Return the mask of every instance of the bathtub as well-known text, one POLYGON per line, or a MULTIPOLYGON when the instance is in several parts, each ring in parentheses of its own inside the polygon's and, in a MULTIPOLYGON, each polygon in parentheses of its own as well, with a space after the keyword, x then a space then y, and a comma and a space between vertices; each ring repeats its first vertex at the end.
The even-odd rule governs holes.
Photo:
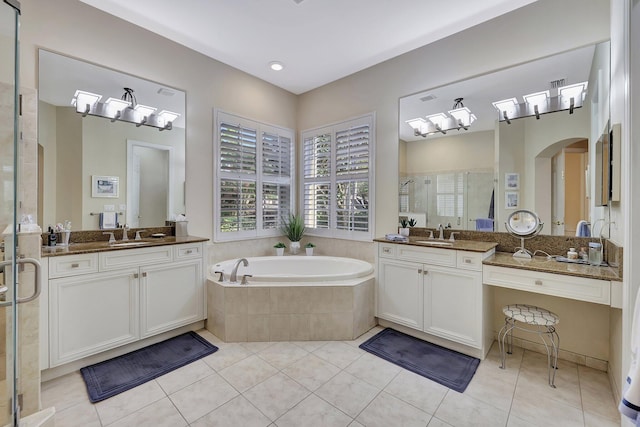
MULTIPOLYGON (((353 279, 358 279, 370 275, 375 271, 371 263, 350 258, 323 256, 266 256, 247 258, 249 265, 246 267, 240 263, 237 272, 237 282, 241 281, 243 275, 247 274, 253 276, 247 279, 249 285, 263 286, 282 285, 293 283, 303 286, 319 282, 330 284, 346 284, 353 279)), ((215 264, 210 270, 212 278, 218 278, 220 274, 213 274, 217 271, 224 271, 224 285, 229 286, 237 285, 228 282, 232 271, 239 259, 234 259, 215 264)))
POLYGON ((237 273, 237 283, 229 283, 229 277, 238 259, 221 262, 211 266, 207 284, 207 329, 226 342, 266 341, 342 340, 354 339, 375 326, 374 293, 374 268, 370 263, 356 259, 324 256, 248 257, 249 266, 239 265, 237 273), (251 274, 246 285, 240 285, 242 276, 251 274), (215 271, 224 271, 224 280, 220 281, 215 271))

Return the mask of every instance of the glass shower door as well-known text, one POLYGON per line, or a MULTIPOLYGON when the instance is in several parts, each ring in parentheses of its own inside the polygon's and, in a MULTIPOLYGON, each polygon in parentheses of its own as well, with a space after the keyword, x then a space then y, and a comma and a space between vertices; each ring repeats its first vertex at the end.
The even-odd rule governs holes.
POLYGON ((0 5, 0 187, 0 362, 0 426, 15 426, 19 417, 19 402, 17 390, 17 314, 18 306, 16 301, 18 272, 17 263, 17 202, 18 126, 19 109, 18 80, 18 47, 19 3, 14 0, 4 0, 0 5))

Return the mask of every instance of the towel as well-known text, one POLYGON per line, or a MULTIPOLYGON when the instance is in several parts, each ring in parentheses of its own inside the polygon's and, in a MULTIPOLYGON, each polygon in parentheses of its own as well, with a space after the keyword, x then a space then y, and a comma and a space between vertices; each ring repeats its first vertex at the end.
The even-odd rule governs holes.
POLYGON ((489 218, 478 218, 475 220, 476 224, 476 230, 479 231, 489 231, 493 232, 494 230, 494 220, 489 218))
POLYGON ((386 240, 400 242, 407 242, 409 241, 408 237, 400 235, 401 234, 386 234, 385 237, 386 240))
POLYGON ((576 236, 581 237, 590 237, 591 235, 590 231, 589 224, 588 222, 584 220, 580 220, 577 225, 576 228, 576 236))
POLYGON ((640 291, 636 296, 631 335, 631 349, 633 354, 631 364, 627 378, 624 385, 623 396, 619 405, 619 411, 624 415, 632 420, 636 426, 640 425, 640 365, 640 329, 640 291))
POLYGON ((99 225, 100 229, 115 229, 117 222, 117 212, 101 212, 99 219, 99 225))

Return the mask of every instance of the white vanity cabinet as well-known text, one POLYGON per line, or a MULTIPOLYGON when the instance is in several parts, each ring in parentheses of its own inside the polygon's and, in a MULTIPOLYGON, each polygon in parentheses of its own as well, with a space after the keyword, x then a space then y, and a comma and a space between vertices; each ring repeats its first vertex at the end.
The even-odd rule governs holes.
POLYGON ((48 257, 48 304, 49 336, 46 342, 41 342, 49 348, 48 363, 40 368, 50 368, 202 320, 206 312, 203 264, 203 243, 194 243, 158 246, 75 255, 48 257))
POLYGON ((485 322, 483 309, 485 302, 482 280, 482 260, 492 254, 493 250, 485 252, 475 252, 389 243, 378 243, 377 317, 461 344, 479 349, 484 351, 483 330, 485 322))

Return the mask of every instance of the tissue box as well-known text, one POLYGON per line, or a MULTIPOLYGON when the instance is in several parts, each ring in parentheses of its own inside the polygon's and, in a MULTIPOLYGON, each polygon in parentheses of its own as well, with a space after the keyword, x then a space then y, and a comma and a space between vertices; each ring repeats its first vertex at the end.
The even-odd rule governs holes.
POLYGON ((188 226, 188 221, 176 221, 175 224, 175 236, 178 237, 187 237, 188 235, 187 224, 188 226))

